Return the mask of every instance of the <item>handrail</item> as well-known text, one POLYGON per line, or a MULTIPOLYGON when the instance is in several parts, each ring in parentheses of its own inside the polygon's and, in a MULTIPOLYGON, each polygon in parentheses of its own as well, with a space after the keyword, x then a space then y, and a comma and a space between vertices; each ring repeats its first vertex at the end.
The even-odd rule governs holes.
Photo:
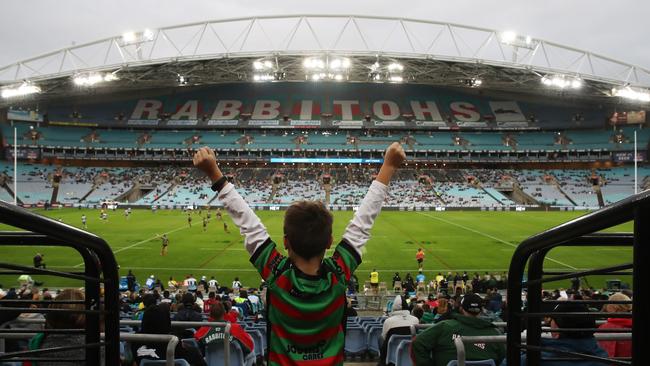
MULTIPOLYGON (((572 277, 567 270, 559 274, 544 272, 543 265, 546 255, 550 250, 559 246, 633 246, 633 263, 585 271, 574 271, 573 276, 618 272, 622 269, 632 268, 635 294, 632 300, 633 309, 643 309, 648 300, 649 284, 640 280, 650 278, 650 269, 646 262, 650 256, 650 247, 647 243, 650 239, 650 189, 599 210, 590 213, 530 237, 522 242, 515 250, 510 263, 508 280, 507 299, 510 310, 507 317, 508 329, 508 364, 516 366, 520 364, 518 347, 521 343, 521 331, 524 319, 527 319, 528 339, 530 353, 528 359, 531 366, 538 365, 540 351, 539 347, 541 326, 538 318, 548 314, 541 310, 541 284, 549 280, 565 279, 572 277), (603 233, 599 231, 634 220, 634 233, 603 233), (528 307, 524 312, 521 294, 524 287, 528 288, 528 307), (528 282, 522 283, 526 267, 528 267, 528 282), (550 278, 541 278, 545 275, 555 275, 550 278)), ((650 364, 650 356, 642 350, 643 343, 650 338, 650 317, 642 311, 634 311, 631 316, 634 324, 632 334, 633 359, 640 365, 650 364)), ((584 316, 597 317, 598 313, 585 313, 584 316)))
MULTIPOLYGON (((150 334, 119 333, 119 339, 126 341, 136 341, 158 343, 167 343, 166 354, 166 366, 174 366, 175 349, 179 342, 178 336, 172 335, 150 334)), ((7 339, 31 339, 39 333, 37 332, 24 332, 22 333, 0 334, 0 338, 7 339)), ((54 350, 38 350, 40 355, 42 353, 52 352, 54 350)), ((101 333, 101 339, 105 338, 105 333, 101 333)), ((12 361, 14 360, 18 361, 18 359, 12 359, 8 358, 7 361, 12 361)), ((11 357, 11 354, 5 354, 10 357, 11 357)), ((83 346, 79 346, 76 348, 80 348, 83 346)), ((230 360, 226 357, 226 361, 230 360)), ((28 359, 20 359, 21 361, 28 359)))
MULTIPOLYGON (((465 347, 465 343, 507 343, 507 336, 503 335, 497 335, 495 336, 461 336, 454 338, 454 343, 457 353, 457 366, 465 366, 466 356, 465 347)), ((632 333, 619 333, 617 334, 595 334, 594 337, 599 341, 609 341, 614 340, 618 341, 623 340, 630 340, 632 337, 632 333)), ((526 335, 521 336, 522 341, 526 342, 526 335)), ((611 363, 619 363, 615 360, 607 360, 611 363)), ((519 352, 518 347, 514 348, 519 352)), ((625 365, 630 363, 621 363, 625 365)))
MULTIPOLYGON (((0 231, 0 246, 11 245, 36 246, 65 246, 76 250, 83 259, 83 274, 48 270, 0 262, 0 268, 7 268, 13 271, 35 273, 71 278, 84 281, 85 292, 84 311, 86 313, 85 344, 91 345, 100 343, 100 315, 103 315, 104 327, 106 332, 105 359, 105 364, 119 364, 119 288, 117 264, 115 257, 110 247, 102 238, 90 233, 10 204, 0 201, 0 222, 27 231, 0 231), (100 296, 100 282, 104 285, 103 300, 100 296)), ((86 363, 98 364, 101 356, 97 347, 89 347, 86 353, 86 363)), ((58 310, 42 308, 39 312, 54 312, 58 310)))
MULTIPOLYGON (((208 322, 186 321, 172 321, 171 324, 172 328, 187 328, 207 326, 212 327, 224 327, 224 360, 226 365, 228 365, 230 360, 230 334, 231 324, 228 322, 208 322)), ((13 338, 17 334, 30 334, 30 338, 40 332, 47 331, 45 330, 40 330, 35 333, 28 329, 13 328, 13 333, 6 333, 2 331, 2 327, 11 323, 42 324, 46 323, 44 319, 17 319, 0 326, 0 353, 4 352, 4 339, 13 338)), ((135 320, 120 320, 120 325, 133 326, 141 326, 141 321, 135 320)), ((120 339, 125 340, 130 340, 124 337, 124 335, 144 335, 141 333, 120 333, 120 339)))

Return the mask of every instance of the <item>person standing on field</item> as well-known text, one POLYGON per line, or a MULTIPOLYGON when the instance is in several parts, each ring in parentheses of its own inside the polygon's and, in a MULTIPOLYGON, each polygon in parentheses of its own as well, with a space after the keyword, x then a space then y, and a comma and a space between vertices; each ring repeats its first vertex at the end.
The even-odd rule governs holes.
POLYGON ((418 270, 421 271, 423 270, 423 263, 425 256, 425 254, 422 248, 419 248, 416 254, 416 260, 418 264, 418 270))

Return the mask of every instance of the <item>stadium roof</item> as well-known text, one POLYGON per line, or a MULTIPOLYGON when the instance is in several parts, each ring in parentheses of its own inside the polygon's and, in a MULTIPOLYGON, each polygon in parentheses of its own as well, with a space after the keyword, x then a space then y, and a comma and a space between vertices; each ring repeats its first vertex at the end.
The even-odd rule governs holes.
MULTIPOLYGON (((650 70, 587 51, 516 33, 448 23, 412 19, 348 15, 293 15, 242 18, 201 22, 133 32, 63 49, 0 67, 0 83, 4 90, 22 85, 36 85, 41 91, 36 101, 58 96, 84 95, 89 83, 98 91, 112 92, 186 85, 207 85, 226 82, 291 81, 404 82, 457 87, 482 87, 487 89, 538 94, 555 93, 560 89, 584 97, 597 99, 611 97, 614 89, 630 88, 643 92, 650 87, 650 70)), ((9 104, 14 99, 0 100, 0 106, 9 104)))

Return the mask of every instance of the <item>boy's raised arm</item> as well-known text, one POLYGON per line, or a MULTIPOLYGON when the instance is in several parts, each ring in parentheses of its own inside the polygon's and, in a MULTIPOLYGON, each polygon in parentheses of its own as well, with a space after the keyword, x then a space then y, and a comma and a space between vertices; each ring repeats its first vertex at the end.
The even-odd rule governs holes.
POLYGON ((388 192, 388 185, 393 175, 406 158, 405 153, 402 147, 399 143, 395 142, 389 146, 385 153, 383 164, 376 178, 372 183, 367 193, 353 218, 348 225, 343 235, 343 239, 354 248, 361 257, 361 250, 370 237, 370 230, 372 227, 375 219, 379 213, 388 192))
POLYGON ((250 255, 254 253, 256 249, 269 239, 269 235, 265 227, 257 216, 250 208, 238 192, 235 190, 233 185, 226 180, 219 168, 216 161, 216 157, 213 150, 204 146, 196 152, 193 158, 194 166, 206 174, 213 184, 213 189, 218 190, 218 198, 230 215, 235 225, 239 227, 241 234, 245 236, 245 246, 250 255))

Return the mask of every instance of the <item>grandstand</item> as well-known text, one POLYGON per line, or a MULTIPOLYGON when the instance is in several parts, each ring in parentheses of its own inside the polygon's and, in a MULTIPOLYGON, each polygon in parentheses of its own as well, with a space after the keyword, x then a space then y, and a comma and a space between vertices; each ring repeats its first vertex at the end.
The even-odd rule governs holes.
MULTIPOLYGON (((650 123, 646 115, 649 106, 650 70, 607 57, 525 35, 509 35, 490 29, 410 19, 357 16, 280 16, 204 22, 136 32, 71 47, 0 67, 0 133, 4 158, 0 164, 0 199, 55 219, 51 221, 2 202, 3 223, 30 231, 5 236, 27 246, 2 251, 4 276, 21 273, 39 275, 62 287, 83 284, 94 307, 100 300, 99 282, 113 300, 104 302, 113 325, 105 337, 121 337, 121 361, 128 359, 127 342, 143 341, 135 333, 144 299, 133 290, 118 296, 118 275, 123 277, 122 291, 131 286, 125 277, 131 266, 142 283, 149 275, 163 282, 146 289, 173 287, 172 295, 196 291, 191 283, 164 286, 166 278, 216 273, 222 286, 200 285, 204 291, 197 303, 210 291, 234 301, 244 331, 252 337, 259 359, 268 355, 263 294, 255 306, 223 282, 237 276, 251 288, 259 284, 259 276, 242 254, 240 233, 226 229, 233 218, 220 218, 218 235, 209 215, 222 206, 208 179, 190 166, 193 153, 201 146, 212 147, 226 177, 267 224, 273 237, 281 243, 282 211, 298 200, 320 200, 333 212, 337 231, 358 209, 378 171, 387 146, 398 141, 406 151, 407 163, 395 174, 383 206, 386 211, 358 270, 360 289, 350 290, 350 301, 362 315, 348 318, 345 348, 347 360, 379 356, 377 336, 398 292, 384 282, 376 288, 363 280, 376 267, 384 276, 397 270, 416 273, 410 251, 423 245, 429 259, 424 274, 449 273, 405 293, 424 302, 429 294, 454 297, 476 290, 495 300, 516 287, 520 296, 525 262, 531 279, 523 284, 531 294, 566 286, 571 277, 583 277, 614 291, 604 276, 617 275, 618 286, 631 281, 637 291, 642 223, 647 222, 647 191, 650 187, 650 123), (47 241, 49 272, 30 266, 36 241, 47 241), (163 234, 173 240, 170 258, 152 246, 163 234), (126 209, 122 219, 106 218, 107 201, 126 209), (273 45, 263 39, 267 26, 285 43, 273 45), (536 236, 517 246, 524 238, 557 225, 551 238, 536 236), (371 31, 370 24, 392 30, 383 40, 371 31), (85 228, 111 241, 74 229, 83 214, 85 228), (185 220, 196 215, 205 225, 192 228, 185 220), (508 282, 507 265, 522 272, 508 282), (81 254, 51 246, 68 243, 81 254), (469 270, 472 280, 455 278, 469 270), (542 289, 543 276, 555 279, 542 289), (631 252, 617 246, 634 246, 631 252)), ((511 334, 520 332, 524 312, 501 313, 501 309, 488 315, 511 334)), ((606 300, 585 287, 580 291, 548 296, 543 301, 606 300)), ((408 365, 409 336, 389 347, 392 363, 408 365)), ((543 309, 538 295, 530 295, 529 317, 539 322, 543 309)), ((531 345, 542 330, 537 324, 529 328, 531 345)), ((99 341, 99 326, 85 331, 99 341)), ((244 357, 243 351, 234 347, 230 357, 244 357)), ((216 355, 206 350, 205 357, 216 365, 216 355)), ((171 344, 180 340, 167 334, 162 340, 171 344)), ((197 324, 175 323, 173 327, 190 328, 197 324)), ((100 321, 89 312, 89 323, 100 321)), ((207 325, 206 311, 199 318, 207 325)), ((96 360, 100 352, 87 352, 96 360)))

